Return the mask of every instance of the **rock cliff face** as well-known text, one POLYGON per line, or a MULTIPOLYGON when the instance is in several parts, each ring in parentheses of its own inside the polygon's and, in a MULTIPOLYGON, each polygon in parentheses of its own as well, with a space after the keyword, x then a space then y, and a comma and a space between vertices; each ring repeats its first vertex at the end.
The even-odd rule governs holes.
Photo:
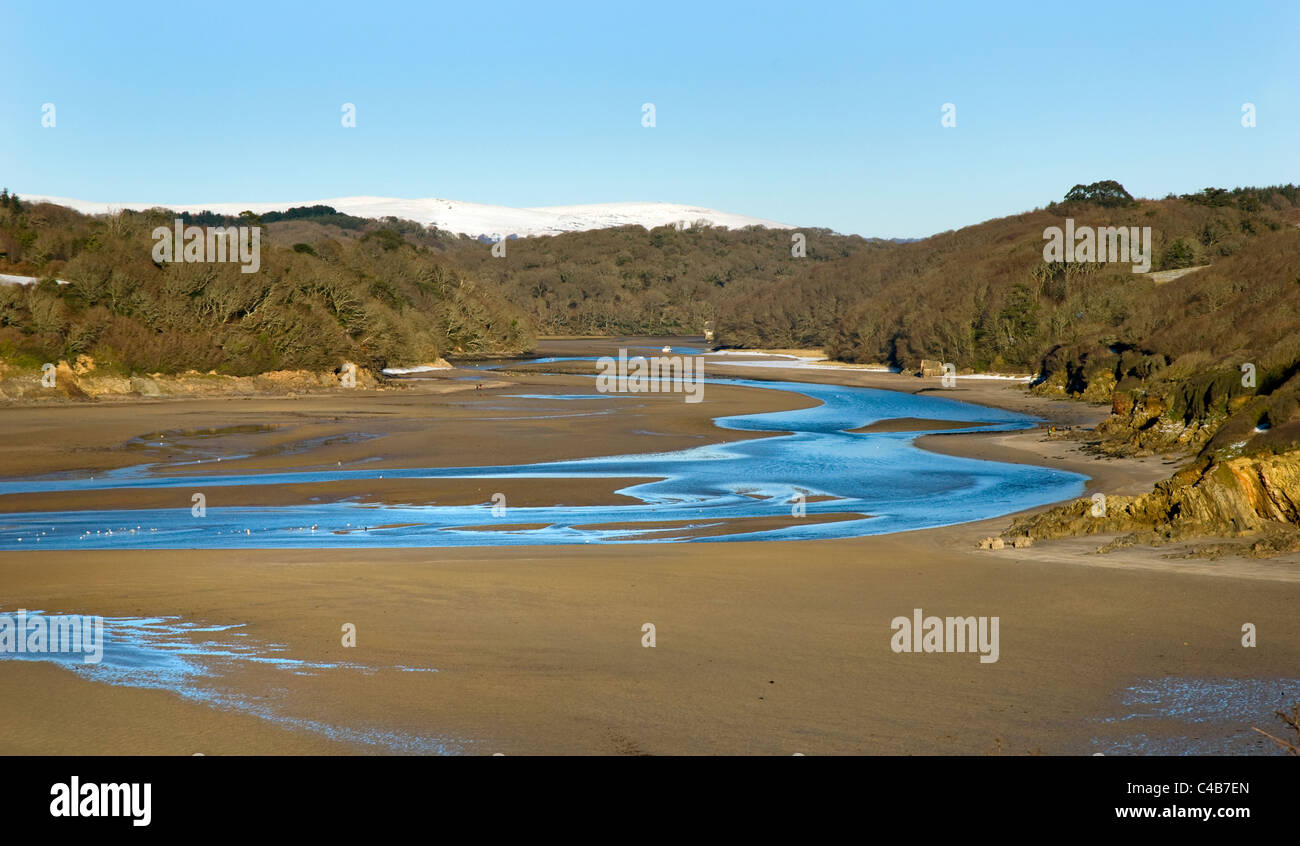
POLYGON ((1113 496, 1100 499, 1080 499, 1016 521, 1001 535, 1008 540, 1025 536, 1042 539, 1094 534, 1135 533, 1141 536, 1130 540, 1174 540, 1209 537, 1239 537, 1249 533, 1292 534, 1300 521, 1300 451, 1282 454, 1199 460, 1156 485, 1152 492, 1136 497, 1113 496))
MULTIPOLYGON (((93 361, 82 355, 74 365, 62 360, 55 366, 53 387, 42 384, 42 372, 0 367, 0 400, 23 401, 61 400, 90 401, 101 398, 132 397, 281 395, 342 388, 340 373, 299 370, 270 372, 254 376, 238 377, 192 371, 175 375, 157 374, 127 377, 96 372, 93 361)), ((382 384, 373 373, 359 368, 355 372, 355 387, 362 389, 374 388, 382 384)))
POLYGON ((1111 394, 1112 416, 1097 427, 1096 433, 1101 437, 1103 449, 1110 453, 1143 455, 1161 451, 1198 451, 1206 444, 1226 418, 1222 415, 1212 413, 1189 420, 1182 419, 1172 414, 1169 399, 1162 394, 1128 390, 1116 390, 1111 394))
POLYGON ((1205 351, 1174 357, 1118 346, 1096 348, 1077 354, 1056 350, 1044 360, 1043 376, 1033 390, 1042 395, 1059 395, 1111 403, 1111 415, 1087 436, 1088 448, 1115 456, 1170 454, 1189 456, 1189 463, 1146 495, 1070 502, 1012 524, 1002 537, 1055 538, 1080 535, 1131 533, 1116 543, 1152 543, 1210 537, 1233 538, 1257 534, 1249 553, 1266 554, 1300 548, 1300 355, 1300 344, 1290 339, 1266 356, 1240 355, 1215 358, 1205 351))

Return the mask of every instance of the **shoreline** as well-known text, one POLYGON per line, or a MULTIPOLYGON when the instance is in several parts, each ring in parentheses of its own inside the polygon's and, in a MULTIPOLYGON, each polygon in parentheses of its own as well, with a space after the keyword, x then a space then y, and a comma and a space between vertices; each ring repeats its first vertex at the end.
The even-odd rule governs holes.
MULTIPOLYGON (((1033 416, 1041 421, 1035 428, 1012 432, 928 432, 912 439, 914 447, 943 455, 1072 471, 1087 477, 1086 493, 1139 494, 1169 476, 1181 462, 1157 457, 1116 458, 1085 454, 1077 441, 1045 436, 1045 425, 1090 428, 1109 414, 1107 406, 1029 395, 1019 384, 1002 379, 968 379, 948 389, 939 380, 881 371, 814 371, 774 366, 762 374, 723 372, 723 378, 855 386, 916 395, 930 395, 1033 416)), ((541 374, 528 364, 502 372, 447 370, 437 377, 407 380, 399 389, 324 391, 290 397, 275 395, 117 399, 96 407, 100 435, 138 430, 137 415, 153 412, 168 422, 200 415, 209 423, 232 423, 227 429, 242 428, 234 420, 282 413, 284 402, 294 403, 294 417, 323 415, 345 396, 352 405, 371 406, 381 417, 410 416, 412 405, 466 391, 468 378, 484 375, 485 392, 473 390, 469 397, 511 400, 505 389, 556 392, 556 388, 586 385, 586 374, 565 370, 565 361, 541 374)), ((446 434, 460 439, 452 462, 420 463, 430 445, 409 427, 388 426, 379 442, 385 449, 381 455, 370 455, 360 443, 347 443, 349 425, 295 427, 275 422, 263 429, 288 429, 282 438, 275 430, 259 441, 250 435, 225 438, 225 459, 208 457, 209 472, 234 473, 352 465, 363 460, 373 469, 532 463, 538 450, 465 450, 472 424, 446 434), (320 460, 304 464, 293 457, 296 440, 319 433, 311 453, 320 460)), ((714 385, 726 394, 724 411, 709 403, 707 412, 672 402, 671 393, 633 397, 653 412, 657 426, 671 420, 674 433, 638 429, 642 445, 625 445, 626 433, 583 439, 576 450, 568 438, 551 438, 541 449, 545 460, 586 458, 602 455, 653 452, 773 436, 772 432, 721 429, 713 422, 720 417, 813 406, 817 400, 798 402, 793 394, 746 386, 714 385)), ((378 505, 427 504, 472 505, 488 501, 498 484, 488 479, 361 480, 221 488, 224 503, 237 506, 281 506, 355 498, 378 505)), ((617 504, 628 500, 616 491, 634 479, 512 479, 521 492, 511 500, 521 506, 617 504)), ((80 443, 72 452, 99 457, 70 464, 66 449, 56 449, 39 460, 0 453, 10 478, 76 469, 91 473, 139 464, 146 455, 112 448, 102 437, 96 444, 80 443)), ((38 514, 43 511, 82 510, 85 502, 102 498, 103 490, 0 494, 0 512, 38 514)), ((44 432, 61 416, 74 415, 85 406, 60 402, 0 407, 0 444, 34 440, 7 425, 12 416, 32 411, 44 432)), ((547 339, 560 350, 539 348, 538 353, 591 353, 637 341, 644 347, 681 339, 655 338, 547 339)), ((118 508, 175 508, 178 489, 112 489, 118 508)), ((885 419, 854 431, 903 432, 956 427, 955 422, 885 419)), ((962 526, 1003 527, 1016 517, 1054 506, 1059 501, 980 521, 917 530, 935 532, 962 526)), ((522 424, 537 425, 536 407, 524 404, 513 411, 522 424)), ((566 416, 557 410, 544 421, 551 426, 566 416)), ((374 412, 353 425, 374 425, 374 412)), ((170 448, 184 447, 173 432, 170 448)), ((712 371, 727 364, 711 362, 712 371)), ((509 442, 537 441, 511 437, 509 442)), ((342 415, 328 415, 337 424, 342 415)))
MULTIPOLYGON (((347 501, 395 507, 406 505, 478 506, 497 499, 522 507, 631 505, 621 490, 641 480, 674 479, 684 474, 654 463, 627 465, 622 479, 588 479, 578 473, 516 484, 512 473, 492 474, 495 466, 536 463, 540 449, 533 438, 508 451, 504 447, 471 478, 448 477, 438 469, 470 462, 428 462, 424 449, 396 450, 394 421, 358 420, 306 439, 298 428, 269 417, 253 423, 191 431, 157 431, 128 441, 134 463, 129 474, 45 482, 18 479, 2 486, 0 512, 26 514, 6 526, 5 548, 111 549, 124 547, 236 549, 329 546, 356 521, 367 532, 378 517, 368 510, 326 513, 324 505, 347 501), (220 513, 213 528, 192 521, 190 492, 200 490, 205 505, 254 510, 220 513), (75 512, 42 523, 43 512, 75 512), (159 481, 133 481, 142 473, 159 481)), ((546 512, 532 519, 576 520, 594 533, 613 531, 627 521, 640 521, 641 538, 622 535, 621 540, 728 538, 742 541, 755 532, 786 529, 789 536, 820 534, 813 526, 827 522, 854 521, 848 532, 876 533, 945 523, 933 509, 884 514, 885 520, 868 524, 862 519, 877 503, 864 489, 869 505, 852 498, 860 483, 844 472, 838 490, 846 497, 833 518, 781 514, 782 508, 697 510, 694 505, 672 508, 679 521, 654 528, 654 500, 637 501, 637 509, 613 509, 563 517, 546 512)), ((760 404, 775 408, 807 407, 824 402, 831 408, 850 408, 864 420, 908 408, 930 409, 939 417, 952 416, 954 406, 892 400, 877 406, 870 393, 856 390, 850 400, 842 389, 803 383, 760 382, 731 385, 720 379, 711 393, 736 398, 737 408, 723 408, 717 395, 704 409, 682 406, 680 397, 658 396, 646 405, 661 422, 670 415, 708 432, 704 444, 735 443, 734 431, 760 441, 798 423, 732 427, 730 411, 752 416, 760 404)), ((532 425, 564 425, 566 416, 611 428, 616 453, 654 458, 657 452, 625 443, 627 410, 643 405, 640 396, 557 393, 584 377, 531 373, 512 375, 510 389, 451 402, 449 407, 464 408, 477 434, 492 440, 507 409, 532 425)), ((467 521, 474 526, 488 514, 447 511, 403 517, 418 529, 405 538, 376 536, 364 545, 404 547, 460 545, 467 539, 439 536, 437 526, 450 530, 467 521)), ((973 427, 1009 418, 970 405, 971 419, 884 418, 859 430, 904 433, 973 427)), ((836 445, 829 460, 850 462, 878 449, 890 449, 891 462, 924 461, 907 439, 836 445)), ((488 545, 582 541, 582 537, 547 531, 530 537, 505 534, 467 540, 488 545)), ((407 396, 382 399, 384 414, 422 414, 433 400, 417 391, 407 396)), ((737 481, 768 478, 752 457, 733 471, 737 481)), ((1005 496, 1020 508, 1047 502, 1044 493, 1024 495, 1012 487, 1005 496)), ((804 484, 818 485, 815 465, 801 469, 804 484)), ((303 409, 306 399, 269 407, 303 409)), ((696 489, 709 500, 707 486, 678 491, 687 498, 696 489)), ((927 462, 938 472, 959 462, 927 462)), ((990 469, 988 479, 1002 478, 1002 472, 990 469)), ((1075 490, 1078 481, 1056 482, 1075 490)), ((367 397, 349 391, 348 400, 367 397)))
MULTIPOLYGON (((1186 753, 1276 754, 1252 726, 1273 730, 1272 710, 1300 697, 1300 621, 1293 612, 1300 590, 1287 561, 1251 562, 1257 573, 1227 562, 1177 562, 1125 550, 1097 557, 1072 540, 993 552, 975 549, 977 538, 1008 525, 1011 515, 988 521, 839 540, 456 548, 0 551, 4 607, 124 617, 169 617, 206 626, 236 626, 252 643, 281 645, 287 658, 341 666, 302 674, 261 666, 225 668, 218 661, 190 684, 221 699, 95 682, 48 663, 4 661, 0 679, 0 754, 391 754, 400 738, 437 738, 461 754, 1157 754, 1186 753), (890 649, 890 620, 918 608, 937 615, 994 615, 1002 620, 1001 658, 987 665, 968 654, 897 654, 890 649), (1216 694, 1190 722, 1174 707, 1201 688, 1216 694), (1260 648, 1240 648, 1242 620, 1259 626, 1260 648), (356 625, 356 647, 340 644, 344 624, 356 625), (642 646, 644 624, 657 627, 656 648, 642 646), (1167 691, 1135 703, 1133 689, 1167 691)), ((387 460, 462 461, 524 454, 665 449, 745 436, 712 426, 713 416, 791 407, 789 394, 711 385, 706 414, 672 396, 645 395, 620 415, 537 420, 527 404, 500 396, 516 388, 443 396, 407 390, 296 398, 150 403, 85 420, 66 409, 0 410, 0 456, 35 466, 93 464, 97 457, 137 459, 161 440, 126 450, 122 443, 145 432, 236 427, 239 431, 194 435, 177 449, 252 451, 243 466, 272 469, 307 460, 287 448, 297 440, 319 441, 320 463, 359 461, 382 442, 387 460), (375 444, 344 437, 362 422, 389 433, 375 444), (466 395, 498 410, 490 438, 466 395)), ((1135 485, 1156 469, 1068 453, 1076 444, 1031 431, 925 435, 923 448, 1081 467, 1097 486, 1135 485)), ((961 382, 945 395, 1082 425, 1101 408, 1017 395, 1020 390, 961 382)), ((866 387, 932 389, 924 379, 873 376, 866 387)), ((550 392, 570 391, 577 380, 561 376, 542 379, 550 392)), ((533 377, 501 374, 513 386, 533 377)))
MULTIPOLYGON (((814 371, 773 366, 763 374, 723 372, 723 378, 855 386, 918 395, 930 395, 1034 416, 1042 421, 1032 429, 1009 432, 928 432, 912 439, 915 448, 956 457, 1065 470, 1086 476, 1085 493, 1140 495, 1175 471, 1186 457, 1112 457, 1085 453, 1078 440, 1046 437, 1046 425, 1088 429, 1109 415, 1108 406, 1030 395, 1019 384, 1002 379, 969 378, 948 389, 939 380, 881 371, 814 371)), ((138 430, 137 413, 161 412, 165 419, 181 419, 199 415, 211 422, 215 407, 223 407, 228 418, 273 414, 286 402, 293 402, 295 417, 333 408, 341 395, 361 405, 378 405, 382 417, 427 399, 465 392, 468 378, 484 374, 485 394, 474 390, 469 396, 510 398, 503 390, 546 390, 585 386, 585 375, 548 364, 544 374, 527 365, 501 372, 448 370, 439 377, 408 380, 398 389, 311 392, 290 397, 279 395, 113 399, 96 412, 119 411, 118 432, 138 430)), ((610 438, 584 439, 576 450, 568 438, 550 439, 546 460, 667 450, 773 436, 771 432, 722 429, 713 424, 717 417, 808 407, 817 402, 795 403, 793 395, 746 386, 714 385, 715 389, 732 393, 723 414, 711 403, 702 415, 673 401, 672 394, 640 395, 639 401, 655 406, 656 424, 671 418, 675 432, 638 431, 642 446, 606 443, 610 438)), ((224 504, 243 507, 278 506, 357 499, 377 505, 476 505, 489 501, 499 484, 488 479, 373 479, 221 488, 224 504)), ((385 455, 368 456, 358 444, 329 445, 330 435, 321 436, 320 462, 304 465, 273 447, 207 461, 208 468, 227 473, 291 470, 306 466, 351 466, 364 459, 373 468, 410 468, 412 456, 428 447, 399 427, 384 434, 385 455)), ((551 505, 615 505, 629 500, 617 489, 646 479, 511 479, 513 504, 526 507, 551 505)), ((69 463, 67 451, 59 448, 43 460, 15 460, 0 447, 9 478, 77 468, 91 473, 140 463, 140 456, 106 448, 103 441, 95 445, 78 445, 72 452, 98 454, 100 461, 69 463)), ((102 498, 103 490, 0 494, 0 513, 38 514, 44 511, 83 510, 86 502, 102 498)), ((59 413, 74 414, 85 405, 59 402, 0 407, 0 443, 30 440, 8 430, 6 414, 37 413, 43 431, 59 413)), ((121 509, 177 507, 178 489, 113 489, 112 496, 121 509)), ((905 531, 909 533, 979 530, 996 535, 1016 518, 1055 506, 1063 500, 987 519, 905 531)), ((494 445, 489 452, 466 450, 462 441, 448 467, 528 462, 515 453, 494 445)), ((549 339, 565 346, 564 353, 588 352, 638 341, 644 347, 682 339, 652 338, 549 339)), ((957 426, 949 421, 907 420, 886 419, 855 431, 904 432, 957 426)), ((1040 541, 1040 549, 1069 541, 1100 546, 1108 535, 1040 541)), ((536 421, 535 407, 520 406, 519 421, 536 421)), ((346 435, 346 426, 321 427, 320 432, 346 435)), ((1248 566, 1253 559, 1227 554, 1227 559, 1248 566)), ((1282 555, 1279 560, 1300 562, 1300 555, 1282 555)), ((565 415, 556 413, 547 418, 556 423, 565 415)))
MULTIPOLYGON (((597 450, 587 438, 578 450, 556 457, 554 442, 539 450, 530 438, 521 451, 496 447, 489 461, 469 461, 461 448, 453 462, 428 462, 426 444, 402 444, 404 433, 389 420, 380 424, 373 415, 341 426, 305 427, 282 422, 269 415, 285 413, 287 397, 256 397, 242 410, 262 414, 258 424, 216 425, 220 420, 209 417, 207 429, 157 431, 132 438, 125 449, 83 443, 76 451, 97 456, 83 464, 81 472, 102 473, 106 467, 153 467, 152 473, 182 479, 273 472, 338 470, 339 479, 260 484, 215 485, 209 494, 226 507, 281 508, 354 500, 382 506, 421 505, 481 505, 504 483, 486 478, 386 478, 376 471, 459 466, 525 464, 562 457, 583 459, 603 454, 643 454, 664 451, 664 444, 626 445, 626 426, 619 428, 630 402, 652 407, 659 424, 669 416, 688 423, 699 445, 767 438, 780 432, 722 428, 716 421, 733 415, 812 406, 820 401, 787 386, 776 392, 758 386, 713 384, 733 401, 721 409, 716 398, 704 408, 683 407, 664 395, 618 395, 617 405, 581 400, 583 396, 556 392, 585 380, 586 374, 537 373, 524 366, 507 372, 485 392, 448 403, 469 411, 469 426, 484 426, 479 407, 508 411, 531 426, 563 424, 563 417, 590 418, 615 410, 613 434, 620 442, 597 450), (545 402, 547 395, 576 410, 569 415, 545 402), (368 470, 366 477, 347 478, 352 470, 368 470)), ((0 512, 37 516, 48 511, 118 511, 188 507, 187 492, 180 487, 119 487, 0 493, 0 512)), ((649 475, 642 479, 510 478, 510 503, 524 507, 613 505, 630 502, 620 489, 658 476, 649 475)), ((444 402, 446 382, 466 378, 454 370, 441 378, 412 380, 396 392, 351 392, 293 397, 293 417, 345 398, 352 403, 374 403, 384 416, 413 416, 412 410, 432 401, 444 402)), ((1040 448, 1005 449, 1007 434, 963 433, 969 436, 926 434, 912 439, 913 445, 936 453, 1014 464, 1051 467, 1040 448)), ((980 423, 903 417, 882 419, 850 431, 902 433, 969 428, 980 423)), ((973 388, 952 392, 981 407, 1047 413, 1042 402, 1008 402, 1014 397, 1000 385, 992 389, 975 384, 973 388)), ((115 415, 134 428, 140 415, 165 413, 156 400, 138 404, 119 401, 97 411, 100 424, 115 415)), ((67 456, 61 450, 34 464, 29 456, 25 476, 68 472, 67 456)), ((931 395, 927 385, 906 384, 905 376, 872 374, 878 387, 912 395, 931 395)), ((232 405, 211 398, 173 399, 166 412, 186 414, 232 405)), ((1076 460, 1062 468, 1095 477, 1095 469, 1076 460)), ((0 433, 9 419, 24 417, 18 410, 0 418, 0 433)), ((44 418, 77 416, 77 411, 63 409, 44 418)), ((795 380, 791 384, 822 384, 824 380, 795 380)))

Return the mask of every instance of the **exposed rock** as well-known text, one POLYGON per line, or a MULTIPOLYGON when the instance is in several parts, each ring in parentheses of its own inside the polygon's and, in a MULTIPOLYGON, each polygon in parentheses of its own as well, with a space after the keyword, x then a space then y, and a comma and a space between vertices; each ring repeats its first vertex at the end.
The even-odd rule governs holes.
POLYGON ((922 377, 939 377, 943 375, 943 363, 938 361, 922 359, 919 366, 918 375, 922 377))
POLYGON ((1224 415, 1211 412, 1206 417, 1196 417, 1189 421, 1173 415, 1167 398, 1160 394, 1137 391, 1117 390, 1111 396, 1112 416, 1097 426, 1095 432, 1101 438, 1097 446, 1107 453, 1121 455, 1142 455, 1173 450, 1197 451, 1206 444, 1225 419, 1224 415))
POLYGON ((55 370, 55 388, 64 396, 70 399, 85 400, 91 397, 79 386, 75 372, 66 361, 59 361, 55 370))
POLYGON ((1116 380, 1113 374, 1109 372, 1103 372, 1094 375, 1078 395, 1079 399, 1088 402, 1103 403, 1112 398, 1112 392, 1116 384, 1116 380))
POLYGON ((130 391, 146 397, 158 397, 162 395, 157 382, 153 378, 147 377, 131 377, 128 382, 128 387, 130 391))
POLYGON ((435 361, 422 363, 419 367, 437 370, 448 369, 453 369, 453 365, 445 359, 439 356, 435 361))
POLYGON ((1137 497, 1107 496, 1104 509, 1096 509, 1091 499, 1080 499, 1014 522, 1002 536, 1042 539, 1098 534, 1129 533, 1154 533, 1154 537, 1169 540, 1207 536, 1234 537, 1300 522, 1300 451, 1283 454, 1200 461, 1180 470, 1173 477, 1156 484, 1152 492, 1137 497))
MULTIPOLYGON (((72 367, 65 361, 56 364, 54 390, 41 385, 41 372, 7 367, 0 373, 0 399, 26 401, 45 401, 58 398, 81 400, 135 396, 153 398, 178 396, 184 397, 277 395, 345 389, 338 373, 305 371, 275 371, 253 376, 239 377, 192 371, 179 374, 158 374, 120 376, 96 371, 94 360, 82 355, 72 367)), ((389 389, 391 382, 382 383, 369 371, 358 368, 355 373, 355 389, 389 389)))

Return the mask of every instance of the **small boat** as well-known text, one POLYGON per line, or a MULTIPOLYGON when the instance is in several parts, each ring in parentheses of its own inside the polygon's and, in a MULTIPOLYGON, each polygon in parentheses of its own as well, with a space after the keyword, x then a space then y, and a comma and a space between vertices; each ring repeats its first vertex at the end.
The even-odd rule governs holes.
POLYGON ((661 351, 663 353, 671 353, 672 351, 671 347, 669 346, 664 346, 661 351))

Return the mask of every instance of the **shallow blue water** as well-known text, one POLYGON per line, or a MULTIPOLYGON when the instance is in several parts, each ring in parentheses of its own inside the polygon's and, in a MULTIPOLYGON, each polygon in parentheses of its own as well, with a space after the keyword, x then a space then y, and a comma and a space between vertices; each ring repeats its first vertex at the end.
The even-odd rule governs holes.
MULTIPOLYGON (((742 380, 706 380, 707 384, 725 383, 794 392, 820 401, 818 406, 799 410, 718 418, 715 423, 724 429, 777 433, 771 437, 655 454, 622 455, 524 465, 402 469, 334 469, 278 473, 206 473, 174 475, 175 467, 135 466, 83 478, 68 475, 1 481, 0 493, 145 488, 177 489, 176 508, 0 515, 0 549, 425 547, 440 546, 489 546, 685 540, 679 521, 705 527, 733 518, 790 516, 797 496, 832 498, 803 505, 808 515, 832 513, 858 515, 833 523, 798 522, 789 527, 701 540, 785 540, 849 537, 925 528, 988 518, 1081 495, 1085 476, 1046 468, 963 459, 927 452, 912 445, 917 433, 852 433, 848 431, 882 419, 906 417, 972 422, 977 430, 1008 430, 1032 426, 1033 417, 938 397, 833 385, 742 380), (500 480, 496 488, 505 498, 504 510, 489 501, 474 506, 398 506, 340 502, 274 507, 222 507, 220 489, 225 486, 303 483, 380 478, 475 478, 500 480), (620 490, 640 503, 610 506, 525 508, 509 506, 511 478, 621 478, 653 479, 620 490), (191 515, 191 495, 199 491, 207 498, 205 516, 191 515), (646 528, 602 528, 592 524, 647 522, 646 528), (545 528, 521 529, 517 524, 544 524, 545 528)), ((530 401, 570 408, 579 394, 533 395, 530 401)))
MULTIPOLYGON (((200 678, 214 675, 214 666, 232 666, 243 663, 262 664, 297 673, 308 674, 321 670, 343 667, 367 669, 353 664, 308 662, 286 656, 284 647, 277 644, 262 644, 250 641, 237 625, 200 625, 173 617, 108 617, 102 618, 102 651, 97 660, 89 658, 90 644, 80 651, 59 651, 33 652, 0 651, 0 659, 54 662, 93 680, 117 683, 129 677, 133 686, 175 689, 200 678)), ((37 610, 27 612, 28 622, 37 618, 52 616, 37 610)), ((3 612, 13 619, 14 612, 3 612)))
MULTIPOLYGON (((267 676, 249 692, 231 689, 227 678, 232 671, 253 667, 299 675, 315 675, 332 669, 371 675, 389 672, 439 672, 436 667, 376 667, 350 662, 317 662, 293 658, 284 645, 257 641, 246 634, 240 625, 202 625, 173 616, 157 617, 102 617, 102 651, 95 662, 85 662, 90 649, 74 652, 20 652, 0 650, 0 662, 11 660, 53 663, 88 680, 118 686, 171 691, 184 698, 221 709, 245 712, 277 725, 319 734, 334 740, 373 747, 397 754, 452 754, 466 751, 467 741, 363 726, 341 726, 298 715, 302 705, 283 695, 283 682, 267 676)), ((50 615, 38 610, 28 610, 27 621, 50 615)), ((0 614, 16 619, 13 610, 0 610, 0 614)))

